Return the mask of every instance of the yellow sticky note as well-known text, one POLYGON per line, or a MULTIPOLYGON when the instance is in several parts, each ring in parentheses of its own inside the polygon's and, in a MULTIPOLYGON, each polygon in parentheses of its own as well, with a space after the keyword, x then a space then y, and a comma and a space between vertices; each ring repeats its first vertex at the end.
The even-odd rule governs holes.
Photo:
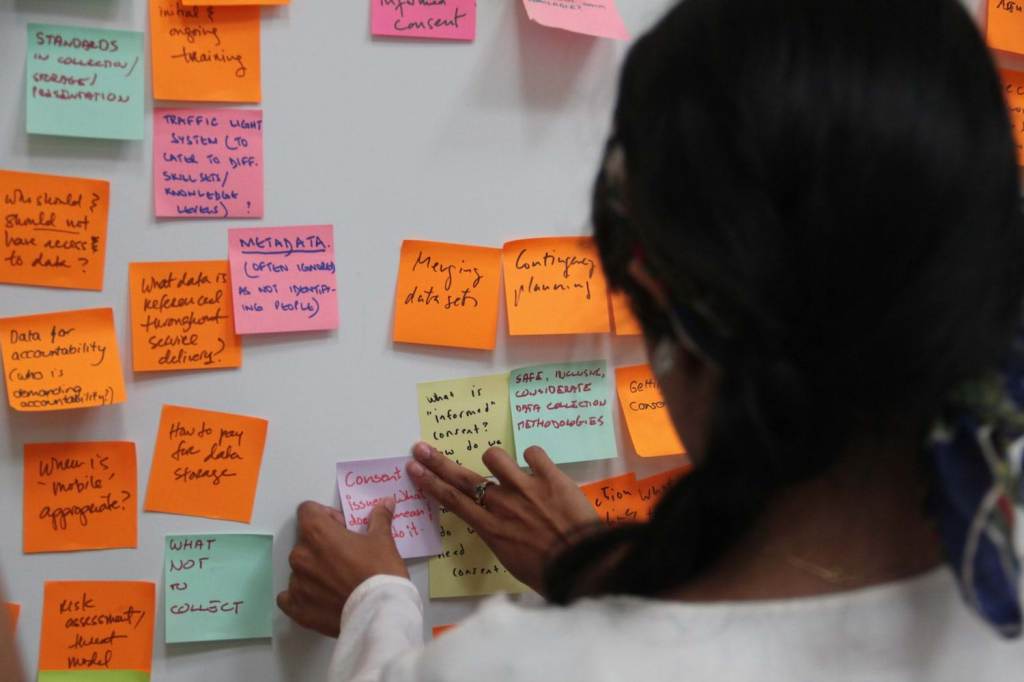
POLYGON ((1024 166, 1024 72, 1001 69, 1000 74, 1011 123, 1011 128, 1017 152, 1018 165, 1024 166))
POLYGON ((513 593, 526 592, 529 588, 517 580, 504 567, 482 539, 468 525, 452 512, 441 507, 440 514, 442 553, 428 561, 430 599, 481 596, 500 592, 513 593))
POLYGON ((580 489, 597 512, 602 522, 609 526, 640 521, 643 507, 637 490, 635 473, 629 473, 581 485, 580 489))
POLYGON ((616 335, 642 335, 642 329, 632 310, 629 300, 626 294, 620 291, 615 291, 610 294, 611 303, 616 335))
POLYGON ((124 402, 125 392, 112 310, 108 308, 61 312, 0 319, 0 337, 9 403, 17 411, 42 411, 91 407, 124 402))
POLYGON ((1018 0, 987 0, 987 44, 994 49, 1017 53, 1024 54, 1024 5, 1018 0))
POLYGON ((677 434, 659 385, 648 364, 616 368, 617 392, 628 430, 638 456, 645 457, 685 454, 685 449, 677 434))

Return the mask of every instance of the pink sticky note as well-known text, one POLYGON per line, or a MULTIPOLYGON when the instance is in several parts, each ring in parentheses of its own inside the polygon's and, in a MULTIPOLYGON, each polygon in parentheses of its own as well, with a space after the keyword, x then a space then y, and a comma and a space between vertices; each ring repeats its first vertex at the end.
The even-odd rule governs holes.
POLYGON ((388 497, 394 497, 396 504, 392 522, 392 532, 401 557, 412 558, 438 555, 441 551, 439 516, 437 505, 414 485, 407 475, 406 464, 411 460, 407 457, 380 459, 337 463, 337 482, 346 524, 349 530, 366 533, 372 508, 388 497))
POLYGON ((228 230, 232 298, 236 333, 243 334, 321 330, 336 329, 339 323, 333 229, 331 225, 257 228, 238 228, 228 230))
POLYGON ((623 40, 629 39, 630 35, 618 11, 614 0, 523 0, 529 19, 545 26, 593 36, 623 40))
POLYGON ((221 109, 158 109, 154 110, 153 156, 155 213, 157 217, 193 218, 262 217, 264 192, 263 171, 263 115, 261 110, 221 109))
POLYGON ((472 41, 475 37, 476 27, 476 0, 371 0, 372 35, 431 39, 472 41))

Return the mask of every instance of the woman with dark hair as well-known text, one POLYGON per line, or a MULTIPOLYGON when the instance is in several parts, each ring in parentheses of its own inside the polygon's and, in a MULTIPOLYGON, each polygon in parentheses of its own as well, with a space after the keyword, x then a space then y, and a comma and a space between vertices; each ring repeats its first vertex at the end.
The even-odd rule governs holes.
POLYGON ((1024 339, 1021 334, 1024 240, 1014 148, 999 79, 976 28, 956 0, 685 0, 634 46, 624 68, 612 134, 595 188, 593 218, 604 267, 611 284, 627 293, 643 327, 653 368, 696 467, 659 502, 650 522, 602 529, 575 485, 538 448, 527 450, 528 473, 499 449, 484 455, 496 485, 456 465, 425 444, 417 444, 409 473, 423 489, 476 528, 506 566, 553 605, 530 610, 496 597, 455 631, 422 649, 422 605, 390 538, 390 508, 376 508, 368 535, 345 532, 337 513, 310 502, 301 506, 291 582, 278 604, 299 623, 338 637, 332 680, 752 679, 945 680, 1013 679, 1024 669, 1024 647, 1011 640, 1021 633, 1021 547, 1024 540, 1024 339))

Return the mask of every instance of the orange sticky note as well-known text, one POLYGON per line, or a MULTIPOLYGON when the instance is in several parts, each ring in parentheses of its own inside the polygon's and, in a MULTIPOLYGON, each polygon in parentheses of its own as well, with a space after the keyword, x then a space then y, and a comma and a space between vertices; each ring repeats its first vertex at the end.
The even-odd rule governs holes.
POLYGON ((261 98, 260 37, 260 8, 256 6, 187 6, 176 0, 150 0, 150 33, 154 100, 234 102, 259 102, 261 98))
POLYGON ((571 334, 576 333, 605 333, 610 330, 607 287, 595 244, 591 237, 557 237, 521 240, 506 243, 502 249, 509 335, 571 334))
POLYGON ((13 633, 16 629, 20 611, 20 605, 16 603, 4 603, 4 605, 10 630, 13 633))
POLYGON ((154 451, 144 510, 229 520, 248 523, 251 518, 266 436, 267 421, 257 418, 171 405, 164 405, 154 451))
POLYGON ((1017 152, 1018 165, 1024 166, 1024 72, 1001 69, 1000 74, 1011 122, 1011 127, 1017 152))
POLYGON ((394 305, 394 323, 393 340, 399 342, 478 349, 493 349, 495 345, 500 286, 501 250, 493 248, 424 241, 405 240, 402 245, 394 305))
POLYGON ((684 476, 692 470, 692 466, 688 464, 681 467, 675 468, 637 481, 636 487, 639 498, 640 517, 642 521, 649 520, 654 508, 665 492, 684 476))
POLYGON ((636 487, 636 478, 633 472, 579 486, 581 490, 598 513, 603 523, 610 525, 639 521, 641 505, 636 487))
POLYGON ((616 380, 617 392, 630 436, 637 454, 644 457, 685 454, 685 449, 677 433, 662 395, 660 387, 649 366, 645 364, 616 368, 616 380))
POLYGON ((18 284, 102 291, 103 285, 109 201, 109 181, 0 170, 0 196, 3 219, 3 248, 0 252, 0 282, 18 284))
POLYGON ((130 442, 74 442, 70 443, 37 443, 24 445, 23 551, 27 553, 137 547, 137 486, 135 446, 130 442))
POLYGON ((151 582, 117 581, 46 581, 44 585, 42 628, 39 656, 39 671, 131 670, 149 672, 151 668, 155 615, 155 584, 151 582))
POLYGON ((202 261, 135 263, 129 265, 133 367, 136 372, 240 367, 242 363, 241 341, 235 333, 230 287, 228 261, 202 261))
POLYGON ((432 637, 436 639, 438 637, 442 634, 457 627, 453 624, 447 624, 445 625, 438 625, 432 627, 432 637))
POLYGON ((632 310, 628 297, 624 292, 616 291, 610 294, 611 303, 616 335, 638 335, 642 334, 642 329, 632 310))
POLYGON ((17 411, 42 411, 91 407, 124 402, 125 392, 112 309, 103 308, 52 313, 20 317, 0 318, 0 337, 9 403, 17 411))
POLYGON ((249 5, 283 5, 290 4, 290 0, 182 0, 182 3, 187 6, 201 5, 202 6, 226 6, 249 5))
POLYGON ((994 49, 1017 53, 1024 54, 1024 7, 1019 0, 987 0, 987 44, 994 49))

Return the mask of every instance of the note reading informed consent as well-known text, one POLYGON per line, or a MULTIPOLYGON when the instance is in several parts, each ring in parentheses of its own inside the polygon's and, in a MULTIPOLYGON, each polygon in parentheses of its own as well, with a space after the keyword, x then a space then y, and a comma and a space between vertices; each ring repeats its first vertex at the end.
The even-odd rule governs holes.
POLYGON ((1024 54, 1024 8, 1017 0, 987 0, 987 43, 991 48, 1020 54, 1024 54))
POLYGON ((156 441, 144 509, 148 511, 162 512, 229 520, 248 523, 251 518, 266 437, 267 421, 257 418, 171 405, 164 405, 156 441))
POLYGON ((264 193, 263 154, 263 115, 261 110, 199 109, 155 109, 153 145, 155 213, 157 217, 195 218, 262 217, 264 193))
POLYGON ((117 548, 132 548, 137 546, 137 482, 135 445, 130 442, 73 442, 69 443, 32 443, 24 445, 23 542, 23 552, 28 553, 117 548))
POLYGON ((241 342, 235 332, 231 305, 228 261, 190 261, 184 262, 129 263, 129 280, 133 358, 133 367, 136 372, 240 367, 242 363, 241 342))
POLYGON ((648 364, 616 368, 617 395, 625 418, 625 422, 637 454, 642 457, 649 457, 684 454, 685 449, 677 434, 659 385, 648 364))
POLYGON ((607 525, 612 526, 624 523, 634 523, 640 520, 643 513, 643 504, 639 496, 635 474, 629 473, 581 485, 580 489, 597 512, 602 522, 607 525))
POLYGON ((26 63, 26 129, 28 133, 79 137, 129 140, 142 140, 144 133, 144 93, 143 34, 139 32, 28 23, 28 49, 26 63))
POLYGON ((503 248, 503 260, 509 335, 571 334, 576 333, 604 333, 610 330, 608 300, 606 282, 592 237, 560 237, 522 240, 506 243, 503 248))
POLYGON ((545 26, 582 34, 619 40, 628 40, 630 35, 618 11, 614 0, 523 0, 529 18, 533 21, 545 26))
POLYGON ((501 250, 491 248, 434 242, 405 240, 402 245, 394 305, 393 341, 399 342, 493 350, 495 346, 500 288, 501 250))
POLYGON ((260 8, 256 6, 188 6, 177 0, 150 0, 150 18, 154 100, 233 102, 259 102, 261 97, 260 36, 260 8))
POLYGON ((0 282, 75 289, 102 290, 103 285, 109 202, 109 185, 108 181, 0 170, 0 196, 2 200, 3 228, 3 248, 0 252, 0 282))
POLYGON ((125 393, 112 310, 108 308, 51 313, 20 317, 0 318, 0 339, 9 403, 17 411, 41 411, 92 407, 124 402, 125 393))
POLYGON ((594 361, 540 365, 513 370, 509 377, 510 398, 517 457, 521 467, 526 464, 523 454, 530 446, 542 447, 555 463, 566 463, 614 458, 617 454, 610 402, 610 387, 606 361, 594 361))
POLYGON ((372 34, 378 36, 393 36, 397 37, 471 41, 475 38, 476 28, 476 0, 371 0, 371 14, 372 34))
POLYGON ((640 502, 640 521, 648 521, 655 507, 666 491, 684 476, 691 471, 692 466, 688 464, 682 467, 672 469, 637 481, 636 487, 640 502))
POLYGON ((1001 69, 1000 74, 1003 86, 1011 123, 1011 127, 1017 153, 1018 165, 1024 166, 1024 72, 1001 69))
POLYGON ((171 643, 262 638, 269 638, 272 634, 271 620, 274 601, 271 558, 273 536, 264 534, 210 534, 206 535, 166 535, 164 564, 165 642, 171 643))
MULTIPOLYGON (((76 677, 65 674, 46 675, 59 671, 116 671, 137 673, 112 676, 118 680, 147 680, 151 668, 155 613, 155 584, 150 582, 108 581, 46 581, 44 585, 42 627, 38 665, 40 682, 75 681, 76 677)), ((78 680, 90 680, 92 676, 84 675, 78 680)))
POLYGON ((11 632, 14 632, 17 626, 17 623, 20 612, 20 604, 14 603, 4 603, 3 605, 5 610, 8 623, 11 632))
POLYGON ((347 529, 366 534, 372 509, 386 498, 395 499, 395 509, 392 521, 392 534, 402 558, 412 558, 436 555, 441 551, 439 516, 436 504, 415 486, 409 478, 405 468, 409 457, 341 462, 337 463, 337 484, 347 529))
POLYGON ((229 251, 236 332, 240 334, 307 331, 336 329, 338 325, 337 281, 334 248, 333 226, 328 225, 262 228, 241 228, 229 230, 229 251))

